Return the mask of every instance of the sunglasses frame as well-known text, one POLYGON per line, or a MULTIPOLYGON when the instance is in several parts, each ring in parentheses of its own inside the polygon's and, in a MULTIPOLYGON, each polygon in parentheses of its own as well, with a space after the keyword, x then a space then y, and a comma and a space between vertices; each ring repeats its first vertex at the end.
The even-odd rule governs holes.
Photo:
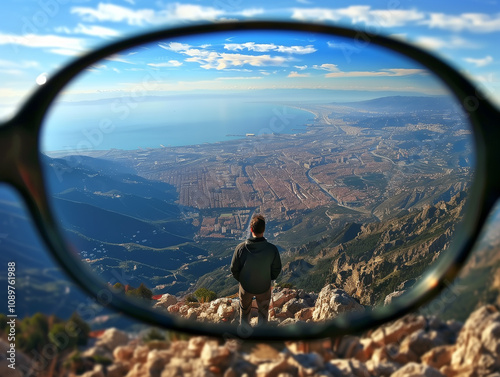
POLYGON ((419 48, 395 39, 363 31, 324 24, 272 21, 235 21, 170 28, 151 32, 121 40, 95 50, 69 64, 52 77, 31 96, 16 115, 0 127, 0 150, 3 154, 0 178, 14 187, 22 196, 38 230, 48 249, 67 274, 100 303, 150 324, 186 333, 219 337, 233 337, 257 340, 298 340, 323 338, 363 332, 369 329, 400 317, 416 309, 433 298, 455 278, 477 240, 491 210, 500 195, 500 169, 500 153, 495 141, 500 140, 500 113, 466 78, 442 60, 419 48), (222 32, 263 31, 294 31, 344 37, 365 44, 373 44, 405 56, 427 68, 443 81, 455 96, 469 120, 474 133, 475 149, 477 153, 475 176, 469 192, 466 215, 456 238, 443 257, 438 260, 412 290, 385 307, 379 307, 363 313, 351 313, 323 323, 293 325, 276 328, 268 326, 248 329, 226 324, 212 324, 190 321, 180 317, 164 314, 128 299, 97 280, 87 269, 83 269, 81 263, 66 245, 50 207, 41 166, 41 155, 39 148, 42 122, 53 101, 66 85, 81 72, 96 62, 126 49, 160 40, 222 32))

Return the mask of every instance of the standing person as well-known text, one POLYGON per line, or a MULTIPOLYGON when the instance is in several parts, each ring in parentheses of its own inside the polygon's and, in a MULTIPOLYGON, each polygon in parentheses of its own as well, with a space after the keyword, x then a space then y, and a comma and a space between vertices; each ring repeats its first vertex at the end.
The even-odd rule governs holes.
POLYGON ((261 215, 254 215, 251 220, 250 225, 251 237, 244 242, 239 244, 235 249, 231 264, 231 272, 233 276, 239 283, 240 315, 240 324, 249 324, 252 302, 254 296, 256 298, 258 309, 258 325, 267 323, 269 307, 271 296, 271 282, 277 278, 282 268, 279 252, 276 246, 270 243, 264 238, 265 224, 265 218, 261 215))

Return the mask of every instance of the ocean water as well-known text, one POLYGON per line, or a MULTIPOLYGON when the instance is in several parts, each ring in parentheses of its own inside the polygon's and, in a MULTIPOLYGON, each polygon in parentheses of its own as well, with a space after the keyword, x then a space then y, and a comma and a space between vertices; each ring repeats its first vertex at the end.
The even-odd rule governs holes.
POLYGON ((305 125, 313 122, 314 115, 309 112, 277 103, 244 100, 225 97, 227 98, 184 98, 179 100, 151 98, 136 102, 126 99, 115 99, 83 102, 71 104, 60 104, 53 107, 46 118, 43 126, 41 147, 44 152, 64 150, 79 153, 89 150, 156 148, 163 146, 181 146, 215 142, 245 137, 249 133, 257 135, 277 133, 293 134, 307 131, 305 125))

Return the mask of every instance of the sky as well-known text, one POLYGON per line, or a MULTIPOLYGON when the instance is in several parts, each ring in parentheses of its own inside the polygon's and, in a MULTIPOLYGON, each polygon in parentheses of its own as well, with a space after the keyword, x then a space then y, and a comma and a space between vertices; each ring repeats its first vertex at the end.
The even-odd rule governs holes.
MULTIPOLYGON (((500 103, 499 67, 500 51, 495 45, 500 35, 500 9, 498 1, 482 1, 453 2, 388 0, 368 2, 299 0, 293 1, 262 1, 224 0, 169 2, 165 1, 145 2, 130 0, 115 1, 57 0, 19 1, 0 3, 0 115, 6 116, 12 113, 28 95, 65 64, 92 49, 134 34, 164 27, 193 23, 237 19, 275 19, 331 23, 391 36, 416 44, 440 56, 480 86, 490 98, 500 103)), ((275 38, 267 40, 264 34, 258 38, 222 43, 217 47, 201 44, 164 46, 163 51, 172 53, 161 57, 162 61, 143 61, 147 66, 162 71, 196 67, 200 71, 225 71, 227 75, 241 79, 239 85, 248 85, 249 79, 264 76, 263 70, 270 72, 274 65, 288 67, 280 74, 290 78, 350 76, 362 77, 363 67, 341 67, 337 62, 323 61, 307 62, 307 55, 318 48, 313 42, 293 43, 289 39, 284 46, 275 38)), ((116 72, 140 68, 132 62, 139 57, 121 55, 94 68, 116 72)), ((398 66, 379 67, 379 75, 402 75, 410 72, 393 70, 403 68, 398 66)))

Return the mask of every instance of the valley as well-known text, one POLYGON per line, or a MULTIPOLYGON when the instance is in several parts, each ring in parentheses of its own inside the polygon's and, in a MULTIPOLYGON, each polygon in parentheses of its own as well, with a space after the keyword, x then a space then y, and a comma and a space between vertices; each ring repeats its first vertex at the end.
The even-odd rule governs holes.
POLYGON ((250 216, 256 212, 264 214, 268 222, 266 237, 280 247, 285 268, 278 281, 291 283, 305 290, 315 290, 331 282, 368 304, 376 304, 406 280, 415 279, 446 250, 462 216, 474 164, 470 129, 447 100, 433 97, 387 97, 368 101, 344 104, 299 105, 316 116, 302 133, 291 134, 251 134, 241 138, 206 144, 133 150, 90 151, 80 157, 55 153, 46 156, 46 175, 53 193, 53 205, 70 242, 85 263, 105 281, 110 281, 116 273, 125 274, 131 285, 144 283, 156 293, 186 294, 202 286, 213 290, 221 296, 236 292, 236 282, 229 274, 228 268, 235 245, 246 237, 250 216))

